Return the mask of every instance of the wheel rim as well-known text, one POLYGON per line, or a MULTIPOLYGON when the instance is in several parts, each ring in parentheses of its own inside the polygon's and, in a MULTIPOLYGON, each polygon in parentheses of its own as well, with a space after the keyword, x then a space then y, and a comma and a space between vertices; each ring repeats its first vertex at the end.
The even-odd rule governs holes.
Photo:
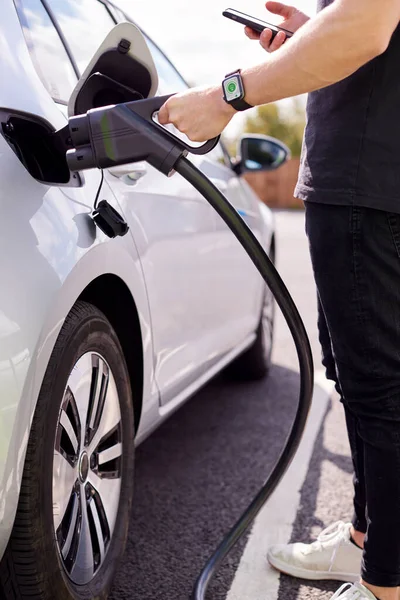
POLYGON ((81 585, 89 583, 101 568, 110 545, 119 507, 122 466, 122 434, 120 405, 114 377, 105 359, 98 353, 88 352, 78 360, 71 372, 65 390, 58 419, 54 448, 52 497, 54 530, 60 557, 68 576, 74 583, 81 585))
POLYGON ((270 361, 272 351, 273 341, 273 328, 274 324, 275 304, 274 297, 269 287, 266 287, 264 303, 262 313, 262 320, 261 324, 262 328, 262 336, 265 355, 270 361))

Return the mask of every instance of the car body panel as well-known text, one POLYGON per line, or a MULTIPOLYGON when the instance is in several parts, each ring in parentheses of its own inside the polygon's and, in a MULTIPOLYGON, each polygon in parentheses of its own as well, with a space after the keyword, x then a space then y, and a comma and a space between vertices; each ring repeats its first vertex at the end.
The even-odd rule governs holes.
MULTIPOLYGON (((137 245, 142 264, 149 301, 152 323, 156 379, 160 390, 162 405, 166 404, 183 391, 186 386, 203 374, 255 330, 260 312, 255 307, 261 307, 262 287, 258 274, 238 242, 208 203, 177 173, 165 185, 165 177, 149 166, 145 175, 133 185, 119 178, 112 186, 129 224, 137 245), (237 293, 244 288, 246 293, 237 293)), ((218 165, 220 186, 235 204, 240 204, 241 192, 240 183, 234 173, 223 165, 218 165)), ((194 159, 200 168, 207 173, 206 159, 194 159)))
MULTIPOLYGON (((190 395, 253 341, 261 309, 263 285, 255 269, 233 235, 201 196, 178 175, 168 179, 147 165, 135 165, 136 172, 147 171, 135 181, 106 172, 100 195, 124 215, 130 226, 128 236, 110 240, 96 228, 89 216, 102 178, 97 170, 84 172, 82 187, 52 186, 34 180, 0 134, 0 247, 2 259, 0 265, 0 556, 5 549, 14 521, 30 428, 43 378, 60 329, 69 311, 88 285, 102 275, 113 274, 125 283, 136 306, 140 324, 143 350, 143 405, 137 440, 141 441, 190 395)), ((66 107, 53 101, 33 65, 15 8, 11 0, 3 2, 0 41, 0 108, 27 112, 44 119, 56 129, 66 126, 66 107)), ((256 194, 220 160, 216 160, 213 156, 192 159, 226 194, 268 249, 273 231, 272 215, 266 208, 262 218, 256 194)))

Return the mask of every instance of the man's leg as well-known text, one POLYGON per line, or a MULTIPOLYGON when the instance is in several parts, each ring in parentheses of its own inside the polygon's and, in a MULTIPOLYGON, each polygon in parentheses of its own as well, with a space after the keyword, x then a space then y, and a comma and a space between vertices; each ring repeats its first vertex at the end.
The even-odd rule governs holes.
MULTIPOLYGON (((352 458, 354 473, 353 479, 354 491, 354 512, 350 534, 352 539, 360 548, 364 548, 364 540, 367 529, 366 512, 366 497, 364 471, 364 453, 363 442, 358 433, 356 420, 350 411, 345 406, 345 411, 346 423, 352 458)), ((337 376, 335 363, 329 331, 322 305, 318 294, 317 300, 318 304, 318 331, 322 354, 322 363, 325 368, 327 378, 335 382, 335 387, 342 400, 342 394, 337 376)))
MULTIPOLYGON (((355 514, 352 527, 350 523, 337 522, 331 525, 320 534, 315 542, 308 544, 297 543, 276 545, 269 548, 267 556, 269 563, 279 570, 290 575, 307 579, 334 579, 343 581, 358 581, 360 576, 362 557, 362 550, 366 528, 366 521, 365 514, 366 510, 364 481, 363 474, 364 468, 362 447, 363 443, 358 436, 350 415, 347 421, 354 468, 356 475, 354 479, 354 504, 355 514)), ((318 323, 319 339, 322 351, 322 363, 326 370, 326 377, 334 381, 337 391, 341 397, 341 392, 337 376, 330 336, 321 303, 318 297, 318 323)))
POLYGON ((354 493, 354 497, 353 501, 354 507, 354 513, 352 521, 352 525, 351 536, 353 540, 360 548, 364 548, 365 535, 367 530, 366 503, 366 495, 364 469, 364 443, 358 433, 357 425, 357 421, 350 411, 345 406, 345 413, 346 423, 352 458, 354 473, 353 477, 354 493))
POLYGON ((346 408, 355 420, 356 431, 363 444, 368 529, 365 544, 362 579, 380 600, 395 600, 399 599, 400 573, 400 216, 370 209, 307 203, 307 228, 316 283, 328 325, 341 390, 346 408))

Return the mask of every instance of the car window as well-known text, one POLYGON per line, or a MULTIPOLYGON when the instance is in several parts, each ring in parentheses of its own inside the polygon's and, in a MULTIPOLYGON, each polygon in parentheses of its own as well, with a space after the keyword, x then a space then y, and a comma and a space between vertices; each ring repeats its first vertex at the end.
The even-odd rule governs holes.
POLYGON ((82 74, 95 53, 109 32, 116 24, 106 6, 98 0, 47 0, 48 3, 64 35, 78 66, 80 73, 82 74))
POLYGON ((159 82, 158 95, 164 95, 182 91, 188 88, 187 84, 165 56, 155 44, 150 39, 146 37, 146 41, 150 50, 158 72, 159 82))
POLYGON ((129 20, 123 12, 118 8, 114 5, 111 6, 112 11, 120 22, 124 22, 129 21, 129 20))
POLYGON ((47 12, 40 0, 18 0, 16 5, 25 38, 37 73, 54 100, 63 102, 67 102, 77 81, 77 77, 62 41, 47 12))

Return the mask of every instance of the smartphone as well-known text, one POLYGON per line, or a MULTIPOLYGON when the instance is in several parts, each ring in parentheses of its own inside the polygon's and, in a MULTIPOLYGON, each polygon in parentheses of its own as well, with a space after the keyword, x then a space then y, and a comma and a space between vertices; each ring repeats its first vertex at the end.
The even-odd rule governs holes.
POLYGON ((246 14, 230 8, 228 8, 222 13, 224 17, 228 18, 249 27, 258 33, 261 33, 264 29, 269 28, 272 32, 272 36, 271 41, 275 38, 276 34, 280 31, 284 32, 288 38, 292 36, 293 32, 250 16, 246 14))

